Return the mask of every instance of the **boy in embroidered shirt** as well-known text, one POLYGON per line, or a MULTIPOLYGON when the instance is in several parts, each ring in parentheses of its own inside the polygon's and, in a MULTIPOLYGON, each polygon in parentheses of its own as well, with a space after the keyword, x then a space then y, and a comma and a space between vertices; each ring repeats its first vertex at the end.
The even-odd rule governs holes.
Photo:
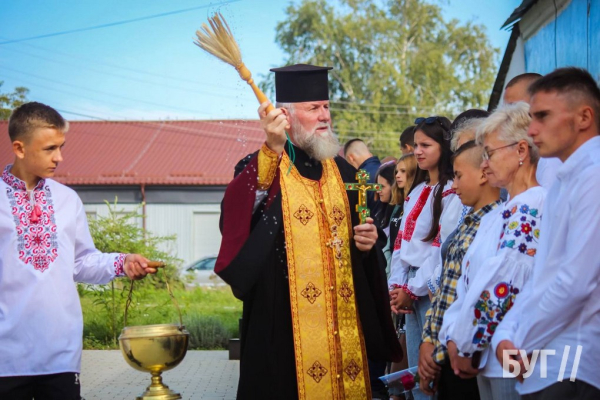
MULTIPOLYGON (((433 394, 428 382, 436 382, 433 386, 439 388, 439 399, 480 399, 475 379, 463 380, 453 373, 446 347, 439 341, 439 334, 448 308, 455 301, 457 283, 461 276, 461 264, 467 250, 475 238, 479 229, 485 229, 499 204, 499 189, 491 186, 481 166, 483 149, 472 140, 464 143, 457 150, 454 156, 454 168, 455 176, 453 186, 462 203, 471 208, 450 243, 448 253, 442 272, 442 283, 437 291, 425 324, 422 343, 420 347, 419 374, 422 378, 421 389, 429 395, 433 394)), ((466 125, 474 129, 481 124, 481 120, 476 120, 476 124, 466 125)), ((458 134, 465 133, 459 130, 458 134)))
POLYGON ((69 125, 53 108, 33 101, 16 108, 10 117, 8 130, 15 156, 15 163, 6 167, 2 176, 0 199, 0 344, 0 398, 16 400, 47 399, 73 400, 80 399, 79 375, 82 344, 82 314, 75 282, 106 284, 115 277, 127 275, 131 279, 139 279, 157 270, 148 266, 148 260, 139 254, 104 254, 95 249, 88 227, 83 204, 75 192, 51 179, 62 157, 61 152, 69 125))

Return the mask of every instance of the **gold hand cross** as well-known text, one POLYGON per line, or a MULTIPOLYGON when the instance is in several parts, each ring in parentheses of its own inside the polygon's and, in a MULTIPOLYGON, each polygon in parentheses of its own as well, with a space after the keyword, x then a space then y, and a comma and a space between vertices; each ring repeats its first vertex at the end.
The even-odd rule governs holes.
POLYGON ((362 170, 358 170, 356 175, 357 183, 344 183, 346 190, 354 190, 358 191, 358 202, 356 206, 356 210, 359 214, 360 223, 362 224, 366 223, 366 218, 370 216, 370 211, 367 205, 367 198, 366 193, 369 191, 381 191, 381 185, 374 183, 368 183, 369 175, 367 171, 360 169, 362 170))

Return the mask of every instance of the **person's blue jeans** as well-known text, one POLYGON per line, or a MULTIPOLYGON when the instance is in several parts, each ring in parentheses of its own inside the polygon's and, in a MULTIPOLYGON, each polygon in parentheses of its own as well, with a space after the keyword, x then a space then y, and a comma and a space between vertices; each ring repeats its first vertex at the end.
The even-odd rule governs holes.
MULTIPOLYGON (((409 367, 413 367, 418 365, 419 351, 426 314, 431 305, 431 303, 428 296, 423 296, 413 302, 413 314, 406 314, 406 336, 407 352, 409 367)), ((414 400, 431 400, 432 397, 425 395, 421 390, 413 390, 414 400)), ((408 275, 409 278, 414 277, 418 268, 410 267, 408 275)))

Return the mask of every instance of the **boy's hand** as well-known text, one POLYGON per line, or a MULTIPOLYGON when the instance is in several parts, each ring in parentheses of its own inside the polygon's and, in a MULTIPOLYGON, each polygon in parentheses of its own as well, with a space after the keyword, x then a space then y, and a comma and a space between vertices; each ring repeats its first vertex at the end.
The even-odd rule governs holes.
MULTIPOLYGON (((424 342, 420 345, 419 351, 418 372, 420 376, 425 378, 432 382, 438 377, 441 371, 441 366, 436 363, 433 358, 433 352, 435 348, 434 343, 424 342)), ((424 390, 425 393, 431 395, 431 394, 424 390)))
POLYGON ((151 266, 149 260, 142 256, 138 254, 129 254, 125 259, 123 268, 126 275, 132 280, 136 280, 141 279, 149 273, 154 274, 157 270, 155 264, 151 266))
POLYGON ((458 355, 458 350, 456 344, 452 341, 448 341, 447 346, 449 356, 451 364, 451 367, 456 375, 463 379, 467 379, 475 377, 479 372, 479 370, 473 368, 471 358, 462 357, 458 355))

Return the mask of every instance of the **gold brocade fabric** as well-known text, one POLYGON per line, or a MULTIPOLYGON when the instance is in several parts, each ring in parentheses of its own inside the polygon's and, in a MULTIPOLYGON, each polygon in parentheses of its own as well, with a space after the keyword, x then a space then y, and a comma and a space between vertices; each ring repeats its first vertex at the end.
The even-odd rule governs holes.
POLYGON ((352 225, 348 200, 342 180, 334 160, 323 161, 323 172, 320 181, 309 180, 301 176, 294 166, 288 175, 290 160, 285 153, 280 164, 281 187, 294 339, 299 400, 327 399, 351 399, 362 400, 371 398, 365 347, 356 305, 350 254, 350 242, 352 238, 352 225))
POLYGON ((263 190, 268 190, 270 187, 274 179, 276 173, 279 160, 279 157, 277 153, 269 148, 265 142, 262 146, 258 154, 258 189, 263 190))

